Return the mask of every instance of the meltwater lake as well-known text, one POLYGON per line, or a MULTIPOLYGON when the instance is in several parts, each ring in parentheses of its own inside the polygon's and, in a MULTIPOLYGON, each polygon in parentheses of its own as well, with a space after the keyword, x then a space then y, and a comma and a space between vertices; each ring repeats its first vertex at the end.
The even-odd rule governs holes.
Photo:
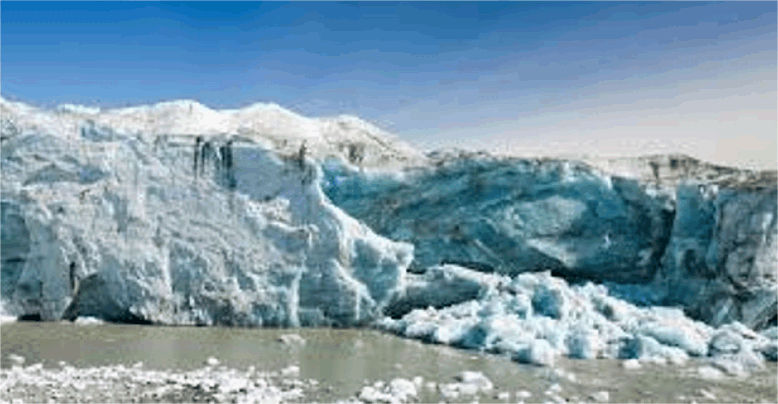
POLYGON ((59 391, 57 385, 32 386, 14 380, 27 372, 59 372, 64 367, 74 367, 75 374, 92 368, 118 366, 129 368, 140 366, 158 378, 165 374, 179 374, 200 369, 205 373, 228 369, 244 372, 248 369, 279 374, 291 366, 300 367, 295 379, 315 382, 305 385, 302 395, 287 401, 306 402, 331 402, 355 400, 364 387, 401 378, 420 382, 415 402, 590 402, 607 400, 611 402, 776 402, 776 365, 770 362, 766 369, 743 377, 726 376, 712 379, 699 372, 702 363, 693 359, 682 365, 644 364, 638 369, 626 369, 619 360, 576 360, 560 358, 552 368, 519 364, 501 356, 428 344, 368 329, 261 329, 206 327, 169 327, 121 324, 84 324, 65 322, 15 322, 2 325, 1 398, 5 401, 94 402, 219 401, 217 397, 160 395, 124 397, 94 387, 89 394, 70 394, 59 391), (456 376, 464 371, 482 372, 493 384, 493 388, 475 394, 444 395, 442 386, 456 382, 456 376), (283 342, 291 333, 300 337, 283 342), (209 358, 218 360, 206 366, 209 358), (596 394, 604 391, 608 393, 606 397, 596 394))

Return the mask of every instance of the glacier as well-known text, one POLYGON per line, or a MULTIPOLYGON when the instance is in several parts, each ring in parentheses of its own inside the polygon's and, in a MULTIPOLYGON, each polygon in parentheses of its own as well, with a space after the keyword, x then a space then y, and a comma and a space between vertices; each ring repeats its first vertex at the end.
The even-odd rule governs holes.
POLYGON ((681 363, 696 356, 731 374, 743 374, 778 359, 777 231, 778 191, 775 172, 757 172, 715 166, 682 156, 664 156, 601 162, 511 158, 453 150, 424 154, 356 117, 306 118, 273 104, 258 104, 237 110, 213 110, 190 100, 112 110, 65 105, 51 111, 1 99, 2 121, 0 228, 2 234, 0 304, 3 323, 11 316, 48 321, 94 318, 108 321, 176 325, 374 327, 409 338, 506 355, 519 362, 552 367, 559 356, 681 363))
POLYGON ((361 325, 375 318, 393 293, 402 288, 405 271, 413 255, 413 246, 383 238, 330 203, 317 184, 322 171, 306 156, 284 156, 249 138, 234 138, 221 135, 178 135, 154 136, 96 124, 94 120, 74 120, 71 132, 63 121, 71 117, 37 111, 13 114, 15 105, 6 102, 3 113, 2 174, 2 292, 4 310, 14 315, 45 320, 91 316, 114 321, 165 324, 232 325, 236 326, 361 325), (44 124, 25 126, 24 118, 44 124))
POLYGON ((509 158, 455 150, 430 153, 428 165, 408 167, 398 172, 354 169, 351 165, 334 160, 324 164, 324 192, 338 206, 385 237, 414 244, 416 249, 410 271, 419 273, 434 265, 455 264, 479 271, 513 276, 527 272, 548 271, 571 282, 593 281, 608 284, 612 293, 638 305, 680 305, 693 318, 717 325, 739 321, 752 328, 764 328, 778 321, 777 273, 778 229, 778 181, 775 171, 756 172, 715 166, 682 156, 656 156, 627 165, 621 162, 598 166, 584 162, 544 159, 509 158), (609 175, 603 167, 621 174, 609 175))

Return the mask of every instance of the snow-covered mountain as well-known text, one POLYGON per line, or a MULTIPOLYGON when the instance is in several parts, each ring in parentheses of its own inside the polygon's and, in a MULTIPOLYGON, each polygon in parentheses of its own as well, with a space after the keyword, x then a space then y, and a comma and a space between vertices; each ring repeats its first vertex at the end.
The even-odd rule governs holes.
POLYGON ((712 167, 677 156, 658 156, 594 166, 585 162, 497 157, 482 153, 444 151, 425 154, 354 117, 308 119, 274 105, 256 105, 239 110, 215 111, 188 100, 106 111, 69 105, 50 111, 0 99, 2 191, 2 310, 8 314, 46 320, 93 316, 115 321, 171 324, 376 326, 408 337, 509 354, 520 361, 548 365, 556 355, 681 360, 690 355, 723 360, 725 370, 760 366, 762 358, 778 359, 776 272, 778 187, 775 173, 712 167), (646 307, 659 304, 680 305, 691 319, 680 310, 646 307))

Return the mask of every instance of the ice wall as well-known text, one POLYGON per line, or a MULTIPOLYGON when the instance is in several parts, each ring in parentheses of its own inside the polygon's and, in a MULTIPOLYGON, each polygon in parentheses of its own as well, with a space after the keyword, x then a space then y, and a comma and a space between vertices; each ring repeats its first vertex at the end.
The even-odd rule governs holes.
POLYGON ((386 237, 413 243, 417 248, 412 270, 420 273, 430 266, 451 263, 482 271, 510 275, 547 270, 570 281, 593 280, 612 284, 611 292, 634 303, 644 305, 680 305, 694 318, 716 325, 737 321, 758 329, 776 324, 777 298, 776 191, 778 187, 775 172, 754 172, 706 165, 677 157, 637 161, 645 170, 627 177, 606 174, 585 164, 571 161, 498 158, 485 154, 439 153, 430 155, 431 165, 404 170, 401 174, 358 171, 335 161, 324 165, 324 189, 333 202, 386 237))
POLYGON ((571 161, 495 158, 487 156, 445 156, 433 161, 432 166, 407 170, 402 178, 388 174, 355 172, 335 163, 325 165, 324 190, 334 203, 353 216, 362 219, 377 232, 393 239, 410 242, 417 247, 413 268, 419 270, 438 264, 451 263, 484 271, 512 275, 524 272, 549 270, 569 279, 613 280, 623 282, 648 281, 654 276, 670 234, 673 217, 672 195, 647 195, 637 181, 600 175, 585 164, 571 161))
POLYGON ((99 125, 90 120, 68 122, 80 125, 76 131, 62 125, 59 115, 37 111, 23 113, 5 110, 2 146, 2 296, 4 309, 16 315, 45 320, 91 316, 117 321, 166 324, 201 324, 285 326, 328 324, 347 326, 369 323, 403 284, 406 269, 413 257, 412 245, 386 240, 330 203, 319 188, 320 169, 306 156, 282 157, 252 139, 223 136, 157 136, 99 125))
POLYGON ((692 315, 715 325, 738 321, 752 328, 761 329, 775 324, 778 316, 778 257, 778 228, 776 224, 778 197, 774 179, 768 175, 756 183, 723 185, 699 183, 688 183, 678 186, 678 208, 671 239, 664 257, 662 276, 659 283, 667 292, 667 303, 684 305, 692 315))

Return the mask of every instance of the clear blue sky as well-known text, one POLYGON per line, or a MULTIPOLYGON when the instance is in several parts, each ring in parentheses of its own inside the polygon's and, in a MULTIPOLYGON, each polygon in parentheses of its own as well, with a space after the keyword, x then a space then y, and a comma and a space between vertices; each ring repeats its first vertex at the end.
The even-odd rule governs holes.
POLYGON ((194 99, 212 108, 233 108, 267 100, 311 116, 351 113, 389 127, 401 137, 425 148, 447 146, 525 151, 535 148, 566 153, 630 154, 634 151, 682 151, 713 160, 776 161, 776 82, 777 32, 775 2, 594 2, 505 2, 363 3, 303 2, 1 2, 2 96, 45 106, 68 103, 113 107, 185 98, 194 99), (752 151, 744 150, 743 135, 749 138, 752 151))

